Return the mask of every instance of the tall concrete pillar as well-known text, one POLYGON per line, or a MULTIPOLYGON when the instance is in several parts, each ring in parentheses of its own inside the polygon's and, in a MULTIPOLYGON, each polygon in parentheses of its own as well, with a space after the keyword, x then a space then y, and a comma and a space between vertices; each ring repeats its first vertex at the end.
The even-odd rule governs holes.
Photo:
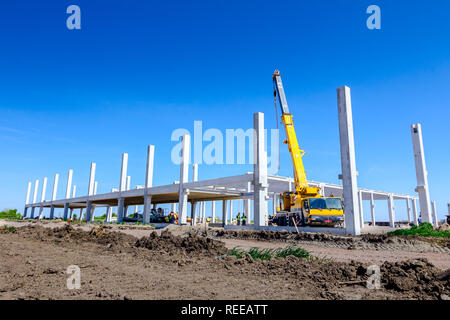
POLYGON ((110 206, 108 206, 106 212, 106 217, 105 222, 107 223, 111 223, 112 221, 112 207, 110 206))
MULTIPOLYGON (((90 168, 90 172, 88 188, 88 199, 90 199, 90 197, 94 195, 95 181, 95 179, 96 163, 92 162, 90 168)), ((86 222, 88 222, 92 221, 92 204, 90 200, 87 201, 86 210, 86 222)))
POLYGON ((360 215, 358 201, 357 172, 356 167, 354 141, 352 113, 351 98, 350 87, 344 86, 337 89, 338 110, 340 139, 341 161, 343 190, 344 210, 346 233, 354 235, 360 235, 361 231, 360 215))
POLYGON ((410 199, 408 197, 404 200, 406 201, 406 205, 407 213, 408 221, 410 224, 412 220, 411 217, 411 212, 410 203, 410 199))
POLYGON ((432 205, 433 221, 433 225, 436 227, 438 227, 438 220, 436 206, 436 202, 434 201, 432 201, 432 205))
POLYGON ((222 225, 224 226, 228 224, 227 221, 227 210, 228 212, 227 208, 228 202, 227 200, 222 200, 222 225))
POLYGON ((128 159, 128 155, 127 153, 123 153, 122 155, 121 170, 119 186, 119 190, 118 209, 118 220, 117 218, 118 223, 122 223, 123 222, 124 214, 124 200, 122 196, 122 192, 126 191, 127 169, 128 159))
MULTIPOLYGON (((33 203, 34 205, 37 201, 37 196, 39 184, 39 180, 35 180, 34 190, 33 195, 33 203)), ((31 210, 31 213, 30 218, 33 219, 34 219, 34 217, 35 207, 33 206, 31 210)))
POLYGON ((215 208, 216 202, 214 201, 212 201, 211 208, 212 213, 211 217, 212 217, 211 219, 212 223, 215 223, 215 208))
MULTIPOLYGON (((45 200, 46 193, 47 181, 47 177, 45 177, 43 181, 43 184, 41 196, 41 202, 42 204, 45 200)), ((43 218, 43 211, 44 207, 42 205, 40 208, 39 216, 39 220, 43 218)))
POLYGON ((360 222, 360 228, 363 228, 364 226, 364 220, 363 209, 363 205, 362 190, 358 191, 358 200, 359 204, 360 222))
POLYGON ((273 207, 272 210, 274 216, 277 212, 277 195, 275 192, 273 195, 272 204, 273 207))
POLYGON ((417 199, 413 198, 411 200, 413 212, 413 223, 416 225, 418 225, 418 216, 417 209, 416 200, 417 199))
POLYGON ((63 220, 65 220, 65 222, 68 218, 69 210, 69 201, 72 184, 73 171, 71 168, 68 172, 68 175, 66 187, 66 192, 65 197, 66 201, 64 205, 63 220))
POLYGON ((267 202, 268 198, 268 193, 267 195, 268 188, 267 165, 267 154, 265 150, 264 114, 259 112, 254 114, 254 158, 255 162, 254 167, 254 219, 254 223, 256 227, 267 226, 268 222, 267 220, 268 206, 267 202))
POLYGON ((426 167, 424 151, 421 126, 420 124, 415 124, 411 126, 411 130, 415 163, 416 172, 417 186, 415 190, 419 195, 420 211, 422 219, 422 222, 427 222, 432 223, 431 208, 431 202, 429 192, 428 182, 427 178, 428 174, 426 167))
POLYGON ((182 140, 181 158, 180 167, 180 177, 179 200, 179 215, 178 224, 182 225, 186 224, 187 220, 187 216, 188 196, 189 191, 184 189, 184 184, 188 182, 189 172, 188 173, 189 168, 190 154, 190 135, 183 135, 182 140))
POLYGON ((30 182, 28 182, 27 189, 26 199, 25 204, 23 218, 26 218, 27 214, 28 206, 30 198, 31 188, 32 183, 30 182))
MULTIPOLYGON (((75 198, 76 196, 76 185, 73 185, 72 192, 72 198, 75 198)), ((73 210, 75 209, 71 208, 70 207, 69 214, 69 218, 72 222, 73 218, 73 210)))
MULTIPOLYGON (((51 200, 52 202, 56 200, 57 189, 58 185, 59 178, 59 174, 55 174, 53 188, 51 200)), ((53 204, 52 203, 50 210, 50 214, 49 219, 52 220, 54 219, 54 209, 55 209, 53 204)))
POLYGON ((376 225, 375 212, 374 196, 373 193, 370 193, 370 200, 371 214, 372 226, 374 226, 376 225))
POLYGON ((388 201, 389 220, 390 227, 394 228, 395 226, 395 219, 396 221, 395 214, 395 208, 394 203, 393 194, 389 194, 388 201))
MULTIPOLYGON (((246 218, 246 224, 250 224, 250 214, 251 210, 250 205, 251 200, 249 199, 244 199, 244 214, 246 218)), ((251 182, 248 182, 247 185, 247 192, 250 193, 251 189, 251 182)))
POLYGON ((197 205, 197 201, 192 201, 191 204, 191 224, 192 226, 196 225, 196 215, 197 205))
POLYGON ((143 218, 143 222, 146 223, 150 223, 151 203, 151 195, 148 194, 148 188, 151 188, 153 183, 154 156, 155 150, 155 146, 150 144, 147 148, 147 154, 146 171, 145 182, 144 197, 143 218))
POLYGON ((233 224, 233 200, 229 200, 229 224, 233 224))
POLYGON ((202 211, 202 223, 206 223, 206 202, 203 202, 202 205, 203 206, 202 211))

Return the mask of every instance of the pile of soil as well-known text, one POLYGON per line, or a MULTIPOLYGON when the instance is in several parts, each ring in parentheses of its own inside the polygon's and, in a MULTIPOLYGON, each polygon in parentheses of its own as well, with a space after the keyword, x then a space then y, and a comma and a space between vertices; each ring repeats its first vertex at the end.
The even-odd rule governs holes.
POLYGON ((375 249, 394 250, 407 249, 412 251, 425 252, 450 252, 450 238, 432 238, 401 236, 389 236, 385 234, 365 234, 357 237, 353 236, 343 236, 324 233, 298 232, 258 230, 233 230, 211 229, 207 232, 216 238, 252 240, 261 241, 279 241, 297 243, 297 244, 312 242, 329 247, 352 249, 375 249))

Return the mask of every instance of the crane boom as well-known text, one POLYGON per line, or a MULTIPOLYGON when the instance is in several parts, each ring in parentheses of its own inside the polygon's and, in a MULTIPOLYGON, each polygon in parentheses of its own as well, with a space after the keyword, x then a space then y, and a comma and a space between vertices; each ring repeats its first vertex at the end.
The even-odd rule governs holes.
POLYGON ((294 176, 296 191, 300 193, 305 193, 309 192, 308 184, 302 158, 305 152, 300 149, 294 127, 292 115, 289 110, 280 74, 278 70, 275 70, 273 77, 274 86, 276 90, 273 94, 278 96, 278 101, 279 101, 282 113, 281 117, 284 125, 287 139, 284 141, 288 146, 294 169, 294 176))

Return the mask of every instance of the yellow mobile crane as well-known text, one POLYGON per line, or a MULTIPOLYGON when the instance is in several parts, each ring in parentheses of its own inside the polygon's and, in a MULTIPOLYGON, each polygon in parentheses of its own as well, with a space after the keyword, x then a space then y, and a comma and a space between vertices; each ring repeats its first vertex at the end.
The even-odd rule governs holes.
POLYGON ((341 198, 333 197, 335 196, 325 197, 319 193, 320 188, 316 187, 309 187, 302 159, 305 152, 300 149, 294 127, 292 114, 289 111, 280 73, 277 69, 273 75, 275 106, 276 107, 277 96, 281 109, 281 116, 282 122, 285 128, 286 138, 283 142, 287 144, 291 156, 294 172, 295 192, 284 192, 280 198, 280 208, 272 219, 272 223, 280 226, 293 225, 293 223, 303 225, 311 225, 315 224, 326 225, 335 225, 343 222, 344 216, 341 198))

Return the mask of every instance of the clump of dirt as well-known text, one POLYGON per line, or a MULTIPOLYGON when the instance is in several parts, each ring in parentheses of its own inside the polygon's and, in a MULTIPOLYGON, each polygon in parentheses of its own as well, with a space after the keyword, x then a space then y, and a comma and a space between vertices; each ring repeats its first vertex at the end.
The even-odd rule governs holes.
POLYGON ((185 252, 188 254, 204 255, 209 256, 217 256, 226 253, 227 251, 223 242, 199 236, 195 234, 188 234, 187 237, 174 236, 168 231, 163 231, 159 237, 156 232, 152 232, 149 236, 138 239, 135 244, 136 247, 142 247, 153 250, 162 250, 172 254, 178 253, 180 250, 185 252))
POLYGON ((448 295, 450 286, 450 278, 444 275, 449 273, 449 270, 443 273, 437 269, 425 259, 417 259, 415 260, 409 260, 402 262, 393 263, 389 262, 385 262, 380 269, 382 276, 382 283, 387 290, 392 290, 400 292, 407 292, 415 298, 439 298, 443 295, 448 295))
POLYGON ((440 225, 438 225, 440 226, 435 229, 438 231, 450 231, 450 224, 449 224, 446 222, 444 223, 440 225))

